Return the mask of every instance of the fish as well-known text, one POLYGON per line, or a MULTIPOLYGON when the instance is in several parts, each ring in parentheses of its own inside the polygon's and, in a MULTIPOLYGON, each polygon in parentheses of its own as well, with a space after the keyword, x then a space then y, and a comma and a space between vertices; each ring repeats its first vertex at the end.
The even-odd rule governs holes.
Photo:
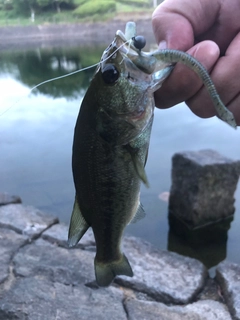
POLYGON ((144 168, 147 160, 149 144, 155 106, 153 93, 161 84, 171 71, 171 67, 164 63, 157 79, 152 77, 153 67, 148 56, 143 62, 133 62, 140 51, 127 41, 135 35, 126 27, 126 33, 131 33, 126 37, 121 31, 117 32, 114 40, 104 52, 98 67, 82 102, 74 133, 72 161, 73 177, 76 190, 75 201, 70 223, 68 242, 70 246, 75 246, 90 226, 94 234, 96 245, 96 255, 94 260, 96 280, 99 286, 108 286, 117 275, 133 276, 133 272, 128 260, 121 250, 121 241, 125 227, 145 215, 143 208, 140 202, 140 189, 141 181, 148 186, 147 176, 144 168))
POLYGON ((68 243, 71 248, 78 243, 88 229, 92 228, 96 244, 96 254, 94 260, 95 275, 97 284, 101 287, 109 286, 116 276, 123 275, 132 277, 133 273, 130 263, 121 248, 122 237, 126 226, 137 221, 146 215, 140 200, 140 189, 141 183, 149 186, 145 168, 147 160, 155 107, 154 92, 159 89, 164 81, 170 74, 177 62, 181 62, 187 65, 199 75, 212 95, 218 112, 224 120, 231 125, 235 126, 233 115, 225 107, 213 89, 212 83, 205 69, 192 57, 182 52, 175 50, 164 50, 152 52, 144 52, 145 37, 136 35, 136 26, 134 22, 128 22, 124 32, 118 30, 113 41, 105 50, 82 102, 75 127, 72 151, 72 164, 73 178, 76 191, 74 204, 69 227, 68 243))

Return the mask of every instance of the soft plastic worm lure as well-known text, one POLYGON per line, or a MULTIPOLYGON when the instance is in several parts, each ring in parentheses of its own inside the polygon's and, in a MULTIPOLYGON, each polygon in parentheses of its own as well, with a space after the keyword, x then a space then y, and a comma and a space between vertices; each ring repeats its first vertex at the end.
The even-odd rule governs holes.
POLYGON ((152 52, 143 52, 142 49, 145 45, 145 39, 141 36, 136 36, 136 24, 133 22, 128 22, 126 25, 125 35, 120 30, 116 34, 126 41, 132 39, 131 43, 129 45, 129 52, 126 53, 134 62, 140 69, 148 73, 152 74, 156 73, 156 77, 158 76, 156 71, 161 68, 162 65, 168 63, 173 65, 177 63, 181 63, 185 65, 195 72, 199 76, 206 88, 214 104, 216 112, 220 119, 226 122, 231 126, 235 128, 237 127, 233 114, 226 108, 224 104, 221 100, 211 79, 207 71, 200 62, 195 59, 190 55, 184 52, 176 50, 169 49, 159 50, 152 52), (138 54, 136 54, 136 49, 138 49, 138 54))

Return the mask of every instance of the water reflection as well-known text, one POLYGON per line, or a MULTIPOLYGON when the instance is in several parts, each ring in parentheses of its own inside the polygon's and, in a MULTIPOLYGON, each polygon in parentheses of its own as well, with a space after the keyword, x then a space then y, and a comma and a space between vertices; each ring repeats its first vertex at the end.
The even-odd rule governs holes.
POLYGON ((233 216, 228 218, 223 221, 200 228, 191 229, 180 220, 173 216, 174 215, 169 214, 169 223, 170 227, 168 235, 168 250, 176 252, 180 254, 192 257, 197 259, 204 263, 207 268, 211 268, 219 263, 226 258, 227 254, 227 248, 228 232, 230 228, 231 224, 233 220, 233 216))
MULTIPOLYGON (((44 81, 64 75, 70 72, 76 71, 94 64, 98 61, 104 48, 82 47, 84 48, 49 48, 24 51, 18 51, 13 53, 6 51, 1 52, 0 69, 0 73, 11 74, 15 79, 31 88, 44 81)), ((59 80, 48 83, 37 88, 33 93, 39 92, 54 98, 64 97, 68 99, 76 99, 81 89, 84 93, 87 88, 94 71, 94 68, 87 70, 59 80)))
MULTIPOLYGON (((81 47, 51 48, 16 51, 0 51, 0 84, 1 88, 0 103, 0 112, 14 105, 11 109, 0 117, 0 191, 20 195, 23 200, 24 204, 34 205, 41 209, 58 216, 62 222, 69 222, 74 196, 74 190, 71 169, 71 152, 73 132, 81 100, 92 76, 94 68, 85 72, 41 86, 28 97, 29 89, 40 82, 95 63, 99 60, 104 48, 100 47, 81 47)), ((236 211, 235 217, 228 232, 228 239, 224 238, 209 246, 193 246, 172 233, 168 226, 168 204, 160 199, 158 195, 170 191, 171 179, 171 158, 174 153, 185 150, 213 149, 224 155, 234 159, 240 159, 239 141, 240 137, 240 130, 235 131, 216 118, 205 120, 200 119, 193 115, 183 103, 176 107, 168 110, 156 110, 146 171, 150 182, 150 189, 142 188, 142 194, 141 198, 147 214, 146 218, 136 224, 130 225, 127 229, 127 233, 144 238, 163 250, 167 249, 192 256, 197 252, 197 257, 209 266, 213 265, 226 256, 230 260, 240 263, 240 256, 238 250, 240 239, 240 217, 239 213, 240 201, 240 188, 235 192, 236 201, 235 205, 236 211), (206 254, 210 258, 201 258, 206 254)))

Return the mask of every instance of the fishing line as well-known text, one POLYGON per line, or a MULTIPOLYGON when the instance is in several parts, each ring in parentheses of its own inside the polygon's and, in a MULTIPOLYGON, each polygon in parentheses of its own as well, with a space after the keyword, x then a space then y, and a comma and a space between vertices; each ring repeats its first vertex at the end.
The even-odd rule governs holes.
POLYGON ((101 63, 105 62, 106 61, 111 57, 126 44, 128 43, 130 44, 132 40, 133 39, 130 39, 123 43, 123 44, 107 57, 103 60, 98 62, 97 63, 87 67, 71 72, 67 74, 50 79, 44 81, 31 88, 28 94, 25 96, 19 99, 8 108, 2 112, 1 111, 0 116, 4 115, 7 112, 14 107, 14 106, 22 101, 28 97, 32 92, 34 90, 40 86, 50 82, 58 80, 63 78, 68 77, 81 72, 84 71, 85 71, 94 67, 96 67, 101 63))

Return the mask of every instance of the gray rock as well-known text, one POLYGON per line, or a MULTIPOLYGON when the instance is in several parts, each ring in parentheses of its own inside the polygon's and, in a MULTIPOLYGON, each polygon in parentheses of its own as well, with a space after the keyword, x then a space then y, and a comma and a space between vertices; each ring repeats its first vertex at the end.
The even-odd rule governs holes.
POLYGON ((21 203, 22 201, 20 197, 18 196, 10 195, 7 193, 0 193, 0 206, 3 205, 5 205, 13 203, 21 203))
POLYGON ((172 183, 169 202, 169 213, 181 219, 192 228, 210 223, 216 222, 232 215, 235 211, 234 204, 234 196, 240 172, 240 161, 234 161, 225 157, 214 151, 210 150, 203 150, 198 152, 184 152, 175 154, 172 159, 172 183))
MULTIPOLYGON (((219 301, 218 288, 212 279, 207 281, 207 272, 205 267, 195 259, 187 258, 174 253, 158 250, 149 243, 133 237, 127 237, 123 239, 123 250, 128 257, 135 273, 134 278, 124 277, 119 277, 115 280, 121 287, 113 285, 108 288, 98 288, 95 282, 94 267, 94 259, 95 253, 88 250, 95 245, 93 235, 90 231, 82 241, 82 248, 71 249, 65 248, 68 229, 66 225, 58 224, 50 227, 56 221, 33 208, 20 205, 6 205, 7 210, 0 210, 0 225, 2 226, 0 235, 0 319, 7 320, 33 320, 46 319, 50 320, 95 319, 109 319, 118 320, 137 319, 188 320, 231 320, 230 316, 223 304, 207 299, 215 299, 219 301), (35 223, 39 224, 36 232, 27 232, 25 227, 35 223), (161 303, 174 304, 185 304, 199 299, 204 300, 183 306, 167 306, 161 303), (37 240, 31 239, 38 236, 37 240)), ((224 297, 229 295, 228 305, 236 320, 239 304, 238 270, 240 266, 234 265, 229 276, 229 264, 226 268, 221 264, 218 269, 217 279, 223 289, 224 297), (231 286, 225 284, 229 282, 231 278, 231 286)))
POLYGON ((14 272, 16 276, 27 277, 38 275, 39 276, 43 275, 51 281, 58 282, 69 285, 85 284, 95 279, 94 270, 94 253, 79 249, 67 249, 59 247, 41 239, 39 239, 33 243, 22 248, 19 251, 15 256, 13 260, 14 266, 14 272))
MULTIPOLYGON (((68 238, 68 229, 69 227, 65 224, 60 223, 62 224, 56 224, 54 225, 50 228, 43 232, 42 237, 43 239, 48 241, 52 243, 55 243, 60 246, 68 248, 67 240, 68 238)), ((85 248, 95 246, 95 242, 93 234, 91 227, 85 234, 76 247, 83 248, 85 248)))
POLYGON ((28 206, 24 206, 21 204, 9 204, 11 205, 0 206, 0 227, 8 228, 13 230, 19 233, 27 235, 30 238, 35 238, 40 235, 43 231, 52 225, 58 222, 58 219, 50 216, 48 214, 44 213, 33 207, 28 206))
POLYGON ((220 263, 216 271, 216 279, 220 285, 222 292, 227 304, 231 314, 234 320, 240 320, 240 265, 226 261, 220 263))
POLYGON ((153 302, 130 299, 125 301, 126 310, 128 314, 128 320, 139 320, 137 319, 145 320, 204 320, 231 320, 229 312, 225 309, 224 305, 218 302, 209 300, 200 301, 183 307, 179 306, 170 307, 165 305, 161 303, 153 302))
POLYGON ((39 276, 18 279, 11 288, 11 289, 4 294, 0 301, 0 319, 8 320, 12 319, 27 320, 38 320, 42 319, 53 320, 70 320, 77 319, 86 320, 93 319, 104 320, 108 319, 119 320, 127 320, 126 314, 123 307, 122 302, 123 296, 120 290, 113 288, 94 290, 88 288, 84 286, 79 286, 75 287, 56 282, 52 282, 45 278, 39 275, 39 276))
POLYGON ((223 303, 223 298, 220 292, 220 289, 218 284, 214 279, 210 278, 208 278, 205 284, 204 288, 197 297, 197 300, 212 300, 217 301, 223 303))
POLYGON ((9 266, 11 259, 13 255, 19 247, 20 247, 26 243, 27 239, 27 237, 23 235, 20 235, 15 232, 11 230, 5 229, 1 229, 0 232, 0 283, 4 282, 7 278, 9 274, 9 266))
POLYGON ((172 252, 162 251, 155 248, 149 243, 133 237, 125 237, 123 243, 123 249, 131 264, 134 274, 134 278, 124 277, 120 277, 116 279, 116 282, 122 285, 147 294, 155 299, 155 300, 167 303, 171 303, 184 304, 192 301, 203 287, 207 276, 207 271, 204 265, 200 262, 194 259, 182 256, 172 252))

